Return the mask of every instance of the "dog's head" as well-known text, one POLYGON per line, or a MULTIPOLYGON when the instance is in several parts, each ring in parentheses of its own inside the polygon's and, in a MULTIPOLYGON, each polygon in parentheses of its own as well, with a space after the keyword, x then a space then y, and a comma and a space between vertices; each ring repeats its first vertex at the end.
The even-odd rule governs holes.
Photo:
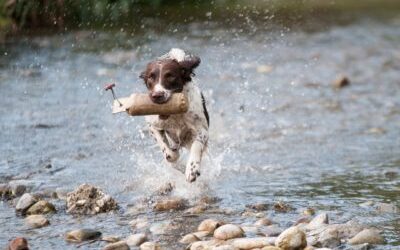
POLYGON ((177 60, 168 58, 156 60, 148 64, 145 71, 142 72, 140 76, 144 81, 149 91, 149 95, 151 99, 154 103, 161 104, 167 102, 170 98, 173 93, 178 93, 182 91, 186 83, 191 81, 191 77, 194 75, 193 71, 200 63, 200 58, 195 56, 190 56, 179 62, 177 60))

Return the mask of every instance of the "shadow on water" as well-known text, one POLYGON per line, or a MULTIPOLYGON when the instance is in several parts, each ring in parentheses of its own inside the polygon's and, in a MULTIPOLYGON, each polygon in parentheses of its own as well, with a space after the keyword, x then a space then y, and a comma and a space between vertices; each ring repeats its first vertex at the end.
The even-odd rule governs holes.
MULTIPOLYGON (((0 137, 0 182, 20 181, 39 192, 68 191, 85 182, 98 185, 115 197, 122 207, 119 213, 80 218, 73 217, 65 213, 65 204, 59 200, 55 202, 60 212, 50 218, 52 226, 34 230, 25 229, 23 219, 15 216, 12 205, 4 202, 0 204, 0 243, 20 234, 26 235, 34 248, 74 248, 65 243, 61 236, 67 230, 94 224, 105 234, 127 235, 131 233, 128 222, 135 217, 130 212, 139 199, 147 196, 169 181, 176 182, 175 194, 195 200, 206 193, 221 198, 219 207, 231 212, 226 214, 210 211, 197 217, 185 217, 180 213, 155 213, 149 210, 139 216, 148 216, 152 222, 170 221, 179 225, 168 236, 159 236, 173 247, 182 233, 192 230, 200 219, 213 216, 240 222, 246 220, 239 216, 248 203, 286 201, 295 209, 285 215, 268 210, 268 214, 283 226, 289 226, 307 206, 329 212, 333 221, 343 222, 352 219, 383 229, 388 244, 377 249, 392 249, 400 244, 398 237, 400 230, 398 214, 378 213, 374 208, 359 206, 366 202, 388 202, 399 206, 398 195, 399 190, 400 106, 399 98, 400 40, 398 2, 384 1, 389 5, 365 5, 342 1, 329 7, 314 2, 313 8, 300 5, 280 7, 268 1, 258 5, 246 7, 236 1, 227 6, 215 3, 211 10, 199 5, 192 18, 182 20, 182 15, 189 12, 184 5, 178 8, 163 7, 167 14, 143 18, 137 24, 115 29, 91 27, 53 34, 42 32, 11 38, 1 46, 0 71, 0 137), (172 47, 180 47, 201 56, 202 63, 197 72, 197 78, 207 100, 211 118, 209 156, 205 158, 200 181, 193 185, 185 184, 183 176, 163 164, 159 151, 147 134, 142 117, 111 116, 110 111, 110 97, 101 90, 105 82, 116 81, 118 96, 146 90, 137 76, 149 60, 168 51, 172 47), (338 90, 332 88, 331 82, 341 74, 348 76, 351 82, 348 87, 338 90)), ((98 248, 99 243, 87 247, 98 248)))

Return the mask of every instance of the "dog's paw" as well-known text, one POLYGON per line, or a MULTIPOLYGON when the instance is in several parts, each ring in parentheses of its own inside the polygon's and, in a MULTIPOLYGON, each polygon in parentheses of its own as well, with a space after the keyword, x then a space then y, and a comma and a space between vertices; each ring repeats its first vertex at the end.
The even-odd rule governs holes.
POLYGON ((179 151, 177 150, 172 150, 168 148, 165 148, 161 151, 163 151, 164 158, 169 162, 176 162, 178 160, 180 155, 179 156, 179 151))
POLYGON ((195 181, 200 174, 199 167, 200 169, 200 162, 191 162, 187 165, 185 173, 186 177, 186 181, 190 183, 195 181))

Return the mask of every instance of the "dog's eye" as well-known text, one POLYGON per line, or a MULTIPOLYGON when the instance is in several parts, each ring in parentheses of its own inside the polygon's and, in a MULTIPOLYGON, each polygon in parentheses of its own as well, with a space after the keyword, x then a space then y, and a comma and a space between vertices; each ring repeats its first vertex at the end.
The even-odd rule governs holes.
POLYGON ((150 73, 149 78, 154 80, 156 76, 155 73, 150 73))

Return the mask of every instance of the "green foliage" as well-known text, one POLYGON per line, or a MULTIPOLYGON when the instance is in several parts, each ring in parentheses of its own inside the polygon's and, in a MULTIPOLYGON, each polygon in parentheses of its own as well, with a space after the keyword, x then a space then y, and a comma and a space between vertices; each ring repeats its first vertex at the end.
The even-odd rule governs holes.
MULTIPOLYGON (((67 24, 74 25, 90 25, 94 23, 99 23, 107 21, 116 21, 128 18, 136 13, 138 9, 147 8, 158 8, 166 4, 171 5, 183 3, 183 0, 0 0, 0 28, 2 22, 12 22, 19 28, 32 27, 55 26, 62 27, 67 24)), ((193 3, 197 1, 192 0, 187 2, 193 3)))

